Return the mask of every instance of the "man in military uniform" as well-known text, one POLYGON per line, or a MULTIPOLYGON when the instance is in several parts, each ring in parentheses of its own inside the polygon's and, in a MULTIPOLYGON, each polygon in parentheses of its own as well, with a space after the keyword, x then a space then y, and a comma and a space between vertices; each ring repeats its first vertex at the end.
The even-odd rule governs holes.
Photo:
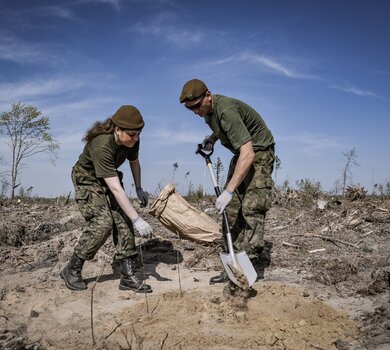
MULTIPOLYGON (((264 256, 264 226, 266 213, 271 207, 271 194, 273 183, 272 174, 275 157, 274 150, 275 141, 271 132, 260 115, 251 107, 242 101, 221 95, 211 93, 203 81, 197 79, 193 79, 184 84, 179 100, 188 109, 203 118, 213 132, 203 140, 202 145, 203 150, 212 150, 216 141, 220 140, 221 144, 230 150, 234 155, 230 163, 227 179, 224 190, 217 199, 215 204, 220 214, 226 209, 235 250, 245 250, 255 267, 262 263, 260 259, 264 256)), ((212 277, 209 283, 220 283, 229 280, 225 271, 218 276, 212 277)))

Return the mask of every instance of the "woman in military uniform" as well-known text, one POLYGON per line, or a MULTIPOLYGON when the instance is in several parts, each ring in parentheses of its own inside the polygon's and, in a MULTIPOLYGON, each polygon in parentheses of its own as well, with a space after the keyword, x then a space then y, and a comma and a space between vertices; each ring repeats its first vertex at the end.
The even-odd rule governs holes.
POLYGON ((72 256, 60 275, 69 289, 76 290, 83 290, 87 288, 86 284, 82 278, 81 272, 85 260, 91 260, 112 233, 116 251, 115 259, 119 261, 121 266, 121 277, 119 289, 124 290, 133 290, 139 292, 152 292, 151 287, 145 284, 135 275, 137 254, 134 235, 134 229, 138 231, 140 236, 149 237, 152 233, 152 229, 149 224, 140 217, 132 205, 123 187, 122 180, 123 174, 117 169, 128 159, 137 193, 142 205, 147 205, 148 197, 141 187, 141 170, 138 157, 140 144, 140 134, 144 126, 144 121, 138 109, 129 105, 124 105, 119 108, 113 116, 102 122, 95 123, 87 132, 83 140, 87 143, 72 171, 72 179, 75 189, 75 199, 86 223, 72 256))

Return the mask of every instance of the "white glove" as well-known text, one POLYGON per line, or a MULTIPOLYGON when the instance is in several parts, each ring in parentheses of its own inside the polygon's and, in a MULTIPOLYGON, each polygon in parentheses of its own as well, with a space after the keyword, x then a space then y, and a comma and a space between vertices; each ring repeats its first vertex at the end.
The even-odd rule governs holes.
POLYGON ((202 150, 205 151, 209 152, 213 151, 215 141, 209 135, 207 136, 206 136, 204 140, 203 139, 201 146, 202 144, 202 150))
POLYGON ((139 216, 134 220, 132 222, 134 227, 137 231, 141 237, 145 237, 148 238, 152 236, 153 231, 150 225, 139 216))
POLYGON ((221 195, 217 198, 215 205, 218 210, 219 210, 219 214, 222 214, 226 207, 230 202, 232 200, 233 194, 233 193, 226 190, 224 190, 221 195))
POLYGON ((145 207, 148 203, 148 193, 144 191, 141 187, 137 188, 136 187, 136 192, 138 197, 141 202, 141 207, 145 207))

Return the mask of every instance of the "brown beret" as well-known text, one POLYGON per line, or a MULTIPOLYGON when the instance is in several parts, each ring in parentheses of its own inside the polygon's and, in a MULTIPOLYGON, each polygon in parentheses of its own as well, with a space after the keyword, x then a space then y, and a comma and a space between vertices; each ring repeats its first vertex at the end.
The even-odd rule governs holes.
POLYGON ((205 94, 208 90, 208 89, 204 82, 200 80, 196 79, 192 79, 185 83, 185 85, 184 85, 179 99, 181 103, 194 100, 205 94))
POLYGON ((144 121, 140 112, 136 107, 129 105, 123 105, 118 109, 112 117, 113 123, 123 129, 142 129, 144 126, 144 121))

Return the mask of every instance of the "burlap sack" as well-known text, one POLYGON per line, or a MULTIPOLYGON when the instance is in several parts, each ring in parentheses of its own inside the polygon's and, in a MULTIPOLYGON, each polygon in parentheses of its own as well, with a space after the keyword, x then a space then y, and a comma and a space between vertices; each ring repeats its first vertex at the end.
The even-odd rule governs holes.
POLYGON ((197 242, 212 242, 217 239, 221 238, 221 234, 220 225, 217 223, 205 213, 192 206, 179 194, 175 192, 175 188, 170 182, 163 190, 150 208, 149 213, 155 217, 167 228, 174 233, 178 233, 180 237, 186 239, 197 242))

